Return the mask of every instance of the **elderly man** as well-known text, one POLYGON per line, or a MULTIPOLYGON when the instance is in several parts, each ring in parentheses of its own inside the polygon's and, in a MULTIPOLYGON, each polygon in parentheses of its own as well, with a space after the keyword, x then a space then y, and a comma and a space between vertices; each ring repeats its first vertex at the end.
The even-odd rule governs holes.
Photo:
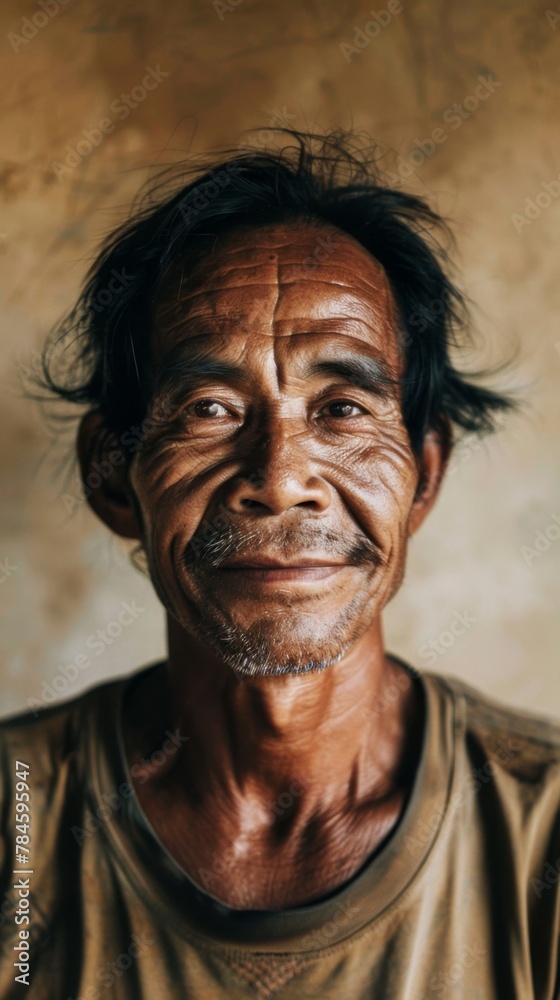
POLYGON ((92 1000, 96 998, 305 998, 430 1000, 443 996, 485 1000, 553 1000, 558 990, 560 726, 495 704, 462 682, 415 670, 384 650, 381 613, 403 580, 407 544, 433 506, 452 446, 453 426, 484 432, 510 400, 463 377, 453 366, 448 348, 461 337, 462 303, 428 230, 439 221, 421 199, 383 187, 368 160, 337 134, 325 140, 291 132, 293 144, 280 152, 237 152, 144 209, 106 242, 62 334, 77 337, 79 355, 66 377, 47 372, 49 387, 88 408, 79 426, 78 449, 88 502, 113 533, 139 541, 168 622, 168 659, 47 711, 6 721, 2 728, 4 844, 2 997, 17 996, 23 982, 31 1000, 92 1000))

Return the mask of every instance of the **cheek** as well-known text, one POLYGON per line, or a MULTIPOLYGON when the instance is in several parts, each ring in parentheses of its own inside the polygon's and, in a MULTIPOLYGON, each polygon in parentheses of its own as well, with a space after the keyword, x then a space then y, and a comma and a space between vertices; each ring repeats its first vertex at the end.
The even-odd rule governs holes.
POLYGON ((218 457, 213 454, 211 463, 203 448, 189 446, 171 447, 153 457, 138 456, 137 462, 131 482, 141 508, 146 537, 145 542, 156 559, 159 554, 164 555, 178 534, 182 543, 187 543, 197 530, 202 522, 216 488, 233 473, 231 456, 218 457))
POLYGON ((417 471, 406 431, 398 429, 380 431, 374 440, 352 440, 332 458, 328 475, 347 508, 365 533, 376 540, 385 549, 392 548, 397 544, 399 537, 406 537, 409 517, 417 484, 417 471))

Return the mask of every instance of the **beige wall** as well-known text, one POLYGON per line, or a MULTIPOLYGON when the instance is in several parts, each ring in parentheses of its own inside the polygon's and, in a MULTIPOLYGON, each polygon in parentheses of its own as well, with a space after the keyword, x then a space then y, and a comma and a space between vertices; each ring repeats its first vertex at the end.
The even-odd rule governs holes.
POLYGON ((560 5, 531 0, 518 5, 494 0, 408 0, 380 31, 358 51, 342 50, 371 19, 371 2, 232 0, 231 8, 206 0, 179 2, 47 0, 48 16, 37 3, 5 1, 2 7, 0 89, 5 112, 2 140, 0 244, 2 290, 0 459, 2 464, 0 549, 1 681, 3 715, 50 694, 43 682, 55 683, 63 696, 154 659, 164 651, 163 616, 149 585, 83 504, 69 520, 61 495, 74 489, 76 471, 65 459, 68 441, 53 441, 43 413, 19 395, 17 367, 31 369, 49 327, 72 301, 100 235, 122 218, 149 165, 238 140, 240 130, 283 120, 296 127, 341 125, 367 129, 388 150, 387 167, 410 162, 411 151, 439 128, 436 152, 424 158, 418 153, 410 185, 428 196, 454 223, 466 287, 478 306, 477 321, 490 347, 468 361, 494 360, 519 346, 516 379, 524 384, 528 415, 510 421, 492 442, 462 447, 432 519, 412 545, 406 586, 387 611, 388 646, 416 663, 461 676, 510 703, 560 715, 558 592, 560 545, 553 515, 560 517, 557 438, 560 372, 559 196, 527 226, 511 219, 560 172, 559 129, 560 5), (57 178, 54 165, 106 116, 115 127, 90 155, 57 178), (122 600, 143 609, 121 635, 90 650, 87 637, 116 620, 122 600), (168 74, 125 119, 119 96, 141 85, 149 66, 168 74), (81 653, 92 661, 70 682, 60 672, 81 653), (481 76, 498 82, 477 109, 473 97, 481 76), (451 622, 466 614, 468 627, 449 646, 451 622), (39 13, 35 35, 22 42, 22 21, 39 13), (463 120, 447 109, 466 99, 472 114, 463 120), (543 552, 530 554, 538 531, 543 552), (422 656, 436 641, 442 653, 422 656))

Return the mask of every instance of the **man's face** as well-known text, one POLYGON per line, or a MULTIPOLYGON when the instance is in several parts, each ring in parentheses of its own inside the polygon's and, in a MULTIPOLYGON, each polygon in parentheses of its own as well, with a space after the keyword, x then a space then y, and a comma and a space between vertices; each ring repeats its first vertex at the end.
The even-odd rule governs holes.
POLYGON ((178 262, 159 294, 153 341, 155 387, 150 412, 169 412, 167 420, 158 422, 134 460, 129 477, 142 519, 143 540, 155 589, 171 616, 241 674, 273 674, 320 669, 336 661, 369 627, 400 584, 403 573, 409 518, 419 477, 401 412, 399 378, 402 373, 394 301, 383 269, 357 242, 337 229, 293 224, 234 230, 211 246, 196 262, 178 262))

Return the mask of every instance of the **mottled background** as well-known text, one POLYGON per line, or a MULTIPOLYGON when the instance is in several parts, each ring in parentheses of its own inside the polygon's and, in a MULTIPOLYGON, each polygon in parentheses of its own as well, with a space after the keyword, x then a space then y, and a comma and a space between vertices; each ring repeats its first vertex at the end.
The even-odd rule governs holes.
POLYGON ((389 169, 412 174, 406 184, 425 194, 451 221, 459 243, 457 257, 486 347, 466 359, 471 367, 518 353, 510 381, 524 388, 527 414, 508 421, 496 437, 482 445, 468 438, 457 452, 443 494, 429 523, 412 543, 406 585, 386 612, 388 646, 418 665, 461 676, 506 702, 560 716, 557 607, 560 548, 560 504, 557 437, 560 375, 559 283, 560 163, 559 140, 560 4, 538 0, 517 4, 500 0, 409 0, 377 30, 370 3, 321 0, 275 3, 253 0, 150 3, 145 0, 41 0, 42 4, 4 0, 2 8, 0 87, 5 114, 2 134, 0 244, 3 299, 1 335, 1 493, 0 570, 2 715, 76 692, 158 658, 164 650, 163 614, 147 580, 130 564, 129 555, 80 503, 69 517, 64 495, 76 492, 76 469, 68 460, 69 439, 55 440, 43 412, 21 395, 20 378, 37 367, 38 351, 50 327, 73 300, 100 236, 125 216, 132 197, 151 167, 218 145, 238 143, 240 130, 275 125, 366 128, 379 142, 389 169), (114 127, 88 155, 70 155, 71 169, 58 168, 85 135, 107 116, 114 127), (161 81, 124 117, 120 95, 141 86, 148 67, 161 71, 161 81), (118 633, 117 616, 123 601, 138 608, 134 620, 118 633), (472 99, 480 77, 493 81, 485 101, 472 99), (463 634, 454 637, 449 627, 463 617, 463 634), (438 127, 440 141, 432 153, 428 139, 438 127), (93 650, 90 636, 110 626, 93 650))

